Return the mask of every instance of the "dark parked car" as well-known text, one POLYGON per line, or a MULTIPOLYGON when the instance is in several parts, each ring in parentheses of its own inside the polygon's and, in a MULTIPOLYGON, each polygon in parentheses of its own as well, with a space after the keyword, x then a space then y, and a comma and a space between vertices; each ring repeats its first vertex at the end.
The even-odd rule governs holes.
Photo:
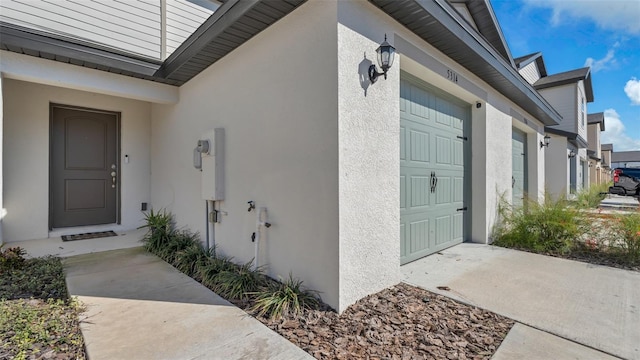
POLYGON ((624 195, 640 195, 640 168, 616 168, 614 171, 614 185, 610 187, 609 192, 613 194, 624 195))

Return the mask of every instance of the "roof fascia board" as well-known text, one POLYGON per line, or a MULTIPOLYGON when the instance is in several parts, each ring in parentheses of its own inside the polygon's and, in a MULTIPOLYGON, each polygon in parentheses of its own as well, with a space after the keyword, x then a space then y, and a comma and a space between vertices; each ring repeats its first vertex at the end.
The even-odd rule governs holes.
POLYGON ((160 62, 154 62, 150 60, 141 60, 131 56, 119 54, 115 52, 102 50, 93 46, 86 45, 79 41, 75 41, 71 39, 54 38, 39 31, 26 28, 4 22, 0 22, 0 27, 1 43, 18 48, 23 48, 51 54, 90 63, 148 76, 152 76, 156 69, 160 66, 160 62))
POLYGON ((240 18, 252 9, 252 8, 262 0, 228 0, 217 10, 190 36, 168 57, 154 75, 163 78, 167 78, 201 51, 213 40, 236 22, 240 18))
MULTIPOLYGON (((418 5, 433 16, 435 20, 439 22, 448 30, 467 46, 469 50, 480 56, 484 61, 490 64, 507 80, 514 85, 529 98, 530 98, 537 107, 543 110, 547 118, 539 119, 546 125, 556 125, 561 122, 562 117, 530 84, 523 79, 521 75, 496 52, 486 41, 479 37, 477 33, 462 21, 454 15, 455 9, 443 0, 412 0, 418 5), (468 41, 469 37, 475 41, 468 41)), ((508 94, 502 94, 508 97, 508 94)))
POLYGON ((508 56, 508 59, 512 67, 516 67, 514 62, 513 57, 507 43, 503 32, 491 5, 488 0, 484 0, 483 2, 492 20, 492 22, 495 28, 501 43, 504 50, 508 56))
POLYGON ((11 79, 36 83, 125 98, 155 103, 174 104, 178 102, 179 98, 178 87, 170 85, 107 72, 100 70, 87 68, 65 63, 7 51, 0 49, 0 69, 2 76, 11 79))

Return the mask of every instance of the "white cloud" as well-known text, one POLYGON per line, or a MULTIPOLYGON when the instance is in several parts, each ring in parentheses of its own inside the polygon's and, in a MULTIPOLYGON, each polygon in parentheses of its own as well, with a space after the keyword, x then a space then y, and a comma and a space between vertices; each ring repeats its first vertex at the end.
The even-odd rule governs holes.
POLYGON ((614 151, 623 151, 640 150, 640 138, 632 138, 626 134, 626 130, 623 122, 621 121, 620 116, 614 109, 608 109, 604 111, 605 119, 605 130, 602 134, 601 143, 605 144, 608 143, 612 143, 614 151))
POLYGON ((640 34, 640 2, 637 0, 610 0, 606 1, 600 0, 523 0, 530 6, 549 8, 554 12, 551 20, 552 24, 557 25, 567 21, 567 17, 578 18, 587 18, 594 22, 603 29, 622 30, 631 34, 640 34))
POLYGON ((595 73, 601 70, 608 69, 609 65, 613 65, 616 63, 616 59, 614 57, 615 53, 613 49, 610 49, 607 53, 605 57, 599 60, 596 60, 590 57, 586 59, 584 66, 587 67, 587 66, 591 67, 592 72, 595 73))
POLYGON ((626 84, 624 88, 624 91, 631 101, 633 105, 640 105, 640 80, 639 80, 634 77, 633 78, 629 80, 626 84))

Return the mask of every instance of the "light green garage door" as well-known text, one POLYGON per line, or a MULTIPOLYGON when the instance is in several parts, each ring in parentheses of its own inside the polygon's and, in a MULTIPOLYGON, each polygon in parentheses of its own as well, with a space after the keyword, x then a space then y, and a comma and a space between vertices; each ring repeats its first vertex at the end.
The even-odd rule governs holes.
POLYGON ((515 206, 522 206, 524 199, 527 189, 527 167, 526 144, 526 134, 514 128, 512 132, 512 204, 515 206))
POLYGON ((462 242, 464 237, 465 215, 466 210, 464 201, 465 149, 468 143, 465 133, 464 126, 469 113, 469 106, 455 99, 430 89, 427 85, 404 73, 401 82, 400 117, 400 213, 401 263, 406 263, 462 242))

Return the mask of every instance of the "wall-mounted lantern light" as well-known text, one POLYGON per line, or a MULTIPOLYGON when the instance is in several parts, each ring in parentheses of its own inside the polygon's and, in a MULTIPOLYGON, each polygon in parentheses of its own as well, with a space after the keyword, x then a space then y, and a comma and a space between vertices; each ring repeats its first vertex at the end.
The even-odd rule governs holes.
POLYGON ((382 74, 378 72, 375 65, 373 64, 369 67, 368 72, 369 78, 372 84, 376 82, 377 78, 381 75, 384 75, 385 80, 387 77, 387 73, 388 69, 392 66, 394 58, 395 52, 395 48, 388 43, 385 35, 385 39, 376 50, 377 56, 377 60, 378 64, 382 70, 382 74))
POLYGON ((540 148, 544 147, 548 147, 550 143, 550 136, 546 135, 545 135, 543 139, 545 141, 541 141, 540 144, 540 148))
POLYGON ((589 168, 593 167, 593 163, 589 163, 589 168))
POLYGON ((568 158, 573 158, 577 155, 576 154, 574 150, 570 150, 569 155, 568 153, 568 158))

